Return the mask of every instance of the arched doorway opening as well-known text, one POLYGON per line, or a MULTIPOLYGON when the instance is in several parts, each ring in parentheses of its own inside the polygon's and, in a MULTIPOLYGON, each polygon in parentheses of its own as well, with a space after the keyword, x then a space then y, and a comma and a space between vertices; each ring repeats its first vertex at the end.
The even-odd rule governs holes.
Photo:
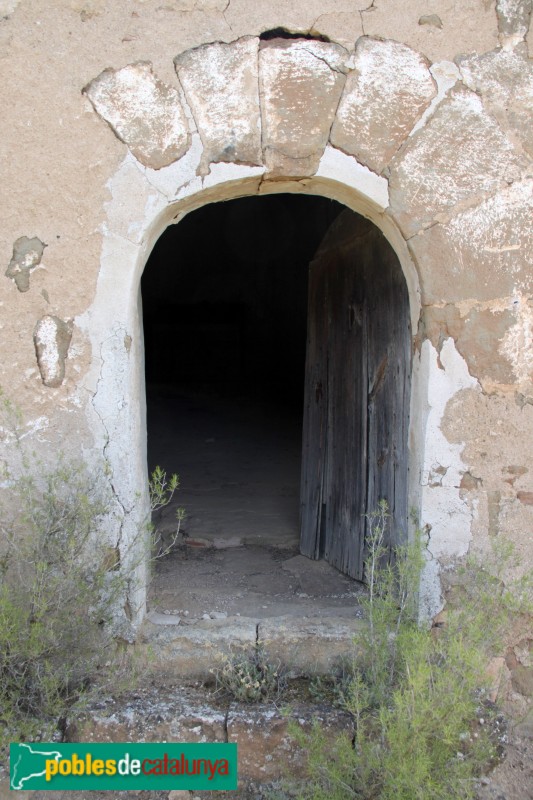
MULTIPOLYGON (((350 577, 362 579, 366 516, 383 496, 391 508, 395 540, 406 534, 408 481, 407 435, 409 418, 411 339, 408 291, 398 257, 377 227, 338 203, 321 196, 278 194, 264 197, 248 197, 203 206, 163 232, 146 265, 142 282, 148 411, 148 466, 158 463, 181 474, 182 487, 178 501, 187 511, 186 533, 191 541, 293 546, 312 559, 323 558, 350 577)), ((162 524, 172 526, 172 509, 162 524)))

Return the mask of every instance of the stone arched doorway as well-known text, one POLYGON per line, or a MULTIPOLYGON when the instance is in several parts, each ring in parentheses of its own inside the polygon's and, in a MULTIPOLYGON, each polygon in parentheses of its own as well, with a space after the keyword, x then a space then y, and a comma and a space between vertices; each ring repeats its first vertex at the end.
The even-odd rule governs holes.
MULTIPOLYGON (((304 40, 261 42, 246 38, 233 43, 206 45, 175 60, 184 94, 161 84, 147 64, 133 64, 120 70, 106 70, 85 90, 93 104, 131 151, 107 186, 112 196, 108 208, 97 297, 86 318, 88 333, 102 362, 94 375, 95 430, 104 418, 103 449, 113 477, 120 527, 118 536, 127 549, 147 514, 146 425, 144 407, 144 347, 140 319, 139 288, 141 275, 154 244, 166 227, 207 203, 253 195, 262 196, 284 193, 316 195, 340 202, 377 225, 398 258, 405 280, 411 331, 418 327, 421 304, 418 274, 402 229, 408 230, 409 210, 397 187, 392 212, 385 166, 425 111, 435 93, 434 83, 421 56, 398 44, 362 38, 357 54, 358 70, 338 45, 304 40), (357 111, 363 102, 380 114, 384 104, 365 92, 366 70, 376 76, 392 67, 387 118, 379 117, 380 137, 357 111), (394 121, 400 113, 403 121, 399 128, 394 121), (355 132, 358 119, 364 127, 355 132)), ((420 509, 423 491, 422 474, 433 456, 425 452, 430 372, 439 369, 439 361, 427 346, 414 363, 408 444, 407 497, 398 507, 420 509)), ((439 604, 439 590, 433 562, 428 562, 430 608, 439 604)), ((142 617, 146 581, 141 569, 132 605, 142 617)), ((466 383, 462 371, 451 376, 451 394, 466 383)), ((320 524, 310 550, 321 552, 320 524)), ((369 509, 368 490, 356 515, 369 509)), ((354 309, 348 319, 355 326, 358 312, 354 309)), ((376 366, 388 363, 382 354, 376 366)), ((379 460, 383 449, 376 439, 379 460)))
POLYGON ((205 205, 165 231, 157 242, 144 270, 142 285, 148 406, 148 460, 181 473, 180 501, 187 509, 186 535, 223 546, 226 541, 289 546, 298 541, 301 552, 312 559, 323 558, 349 576, 362 580, 367 516, 385 498, 392 512, 390 547, 406 537, 408 496, 408 434, 411 363, 411 334, 407 286, 397 256, 375 225, 338 203, 321 196, 278 194, 262 198, 252 197, 205 205))

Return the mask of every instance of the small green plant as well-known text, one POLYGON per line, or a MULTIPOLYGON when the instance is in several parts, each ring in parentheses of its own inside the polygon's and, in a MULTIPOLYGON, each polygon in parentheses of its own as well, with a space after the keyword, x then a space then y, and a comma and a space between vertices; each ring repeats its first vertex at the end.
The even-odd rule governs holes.
MULTIPOLYGON (((517 592, 504 587, 498 576, 467 561, 463 595, 455 607, 448 608, 447 624, 435 634, 417 625, 417 591, 423 560, 420 538, 397 550, 393 564, 386 561, 383 545, 389 517, 385 502, 370 516, 367 567, 368 596, 363 602, 368 626, 354 641, 354 673, 341 694, 343 705, 353 716, 356 736, 341 735, 332 743, 317 724, 309 737, 292 725, 293 736, 308 751, 309 776, 304 788, 298 787, 299 797, 306 800, 344 800, 351 797, 369 800, 461 800, 475 797, 477 776, 495 759, 496 744, 491 721, 497 711, 489 701, 484 675, 487 661, 517 601, 517 592), (487 618, 491 619, 491 632, 487 632, 487 618)), ((518 591, 522 600, 528 595, 525 585, 518 591)))
POLYGON ((355 666, 354 662, 346 659, 341 662, 339 666, 327 675, 317 674, 310 676, 308 687, 309 695, 313 701, 321 703, 326 703, 336 708, 346 708, 348 694, 351 690, 354 674, 355 666))
POLYGON ((119 571, 114 548, 95 547, 95 535, 109 508, 104 492, 97 479, 93 479, 81 465, 67 464, 60 460, 54 469, 42 472, 38 479, 26 472, 11 481, 9 487, 10 503, 17 508, 12 516, 4 509, 1 522, 2 552, 0 571, 0 699, 5 727, 14 737, 31 735, 31 731, 55 723, 86 684, 89 676, 98 666, 108 635, 106 627, 112 616, 114 603, 125 587, 125 580, 119 571))
MULTIPOLYGON (((149 482, 150 507, 152 519, 171 503, 175 493, 179 487, 179 476, 175 473, 168 477, 165 471, 158 464, 150 475, 149 482)), ((185 510, 179 506, 175 511, 176 527, 169 541, 164 542, 163 533, 152 520, 149 524, 152 540, 152 550, 156 558, 161 558, 169 554, 178 541, 182 522, 185 517, 185 510)))
MULTIPOLYGON (((0 547, 0 755, 7 742, 54 735, 68 709, 94 686, 105 687, 105 669, 113 661, 113 684, 115 689, 121 672, 131 676, 137 669, 116 638, 121 632, 129 636, 128 593, 136 569, 146 557, 146 529, 143 525, 132 542, 105 543, 105 524, 112 518, 114 505, 109 483, 108 465, 104 462, 100 471, 58 456, 53 467, 47 467, 25 446, 22 415, 0 389, 0 441, 7 448, 11 469, 5 463, 1 470, 0 547)), ((165 471, 158 466, 152 474, 150 484, 150 509, 155 514, 171 502, 179 484, 178 476, 172 475, 168 480, 165 471)), ((174 542, 163 549, 158 532, 150 523, 152 548, 156 558, 166 554, 174 542)), ((178 508, 176 538, 183 513, 178 508)))
POLYGON ((213 671, 215 678, 217 692, 227 695, 240 702, 249 703, 270 702, 279 700, 287 686, 286 678, 280 661, 274 663, 269 660, 262 644, 258 642, 252 650, 242 650, 224 658, 221 666, 213 671))

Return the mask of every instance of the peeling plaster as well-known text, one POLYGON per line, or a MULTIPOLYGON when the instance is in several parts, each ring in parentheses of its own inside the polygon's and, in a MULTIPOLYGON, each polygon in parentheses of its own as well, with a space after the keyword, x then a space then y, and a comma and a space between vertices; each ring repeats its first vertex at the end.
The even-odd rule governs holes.
POLYGON ((441 429, 448 403, 460 390, 476 388, 480 391, 477 381, 469 374, 466 362, 458 352, 452 339, 448 337, 443 344, 439 354, 433 345, 427 340, 422 344, 422 358, 426 364, 428 383, 428 397, 429 411, 426 430, 426 451, 422 474, 422 490, 423 524, 429 526, 430 536, 427 549, 431 556, 450 558, 463 555, 467 552, 471 536, 471 527, 474 510, 461 495, 460 488, 462 476, 468 468, 464 463, 461 456, 465 443, 452 443, 446 438, 441 429), (440 468, 440 481, 435 483, 434 474, 440 468))
POLYGON ((433 114, 437 107, 447 95, 449 91, 461 78, 460 72, 456 64, 450 61, 442 61, 433 64, 429 70, 437 86, 437 94, 432 100, 430 104, 413 128, 410 135, 422 128, 433 114))
POLYGON ((13 279, 19 291, 24 292, 28 291, 30 287, 30 274, 41 262, 42 257, 46 244, 36 237, 31 238, 24 236, 16 240, 13 247, 13 255, 6 271, 5 275, 13 279))
POLYGON ((519 385, 530 384, 533 380, 533 309, 527 302, 527 298, 518 295, 514 300, 513 306, 517 319, 516 324, 509 328, 500 346, 499 350, 510 362, 519 385))

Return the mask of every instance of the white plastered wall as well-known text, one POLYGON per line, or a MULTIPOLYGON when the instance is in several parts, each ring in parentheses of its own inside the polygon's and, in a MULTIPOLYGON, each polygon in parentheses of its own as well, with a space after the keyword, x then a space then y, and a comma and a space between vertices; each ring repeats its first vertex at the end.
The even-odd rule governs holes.
MULTIPOLYGON (((413 332, 417 330, 420 308, 420 293, 417 273, 404 240, 390 216, 385 213, 388 203, 388 183, 352 158, 328 146, 313 178, 270 182, 263 180, 264 168, 212 163, 209 174, 202 178, 196 172, 202 154, 198 134, 194 135, 191 148, 179 162, 158 171, 147 169, 129 154, 108 184, 110 199, 106 207, 100 270, 95 299, 89 309, 75 321, 91 341, 93 360, 85 385, 93 399, 86 407, 97 450, 104 451, 119 512, 116 539, 126 557, 139 558, 128 549, 149 517, 147 473, 144 356, 140 288, 140 277, 155 242, 168 225, 178 223, 187 213, 206 204, 243 196, 285 192, 324 195, 338 201, 372 221, 382 230, 398 256, 407 283, 413 332)), ((409 501, 422 523, 431 528, 427 549, 427 564, 422 583, 422 615, 434 615, 441 605, 438 556, 462 554, 470 536, 471 513, 461 508, 452 528, 448 531, 442 504, 456 512, 461 504, 457 482, 430 487, 428 479, 432 464, 446 461, 446 475, 454 475, 462 469, 460 446, 446 450, 439 426, 447 400, 472 381, 450 338, 439 356, 427 341, 414 357, 410 417, 409 501)), ((137 568, 137 583, 131 590, 130 605, 134 624, 142 619, 145 609, 146 565, 137 568)))

